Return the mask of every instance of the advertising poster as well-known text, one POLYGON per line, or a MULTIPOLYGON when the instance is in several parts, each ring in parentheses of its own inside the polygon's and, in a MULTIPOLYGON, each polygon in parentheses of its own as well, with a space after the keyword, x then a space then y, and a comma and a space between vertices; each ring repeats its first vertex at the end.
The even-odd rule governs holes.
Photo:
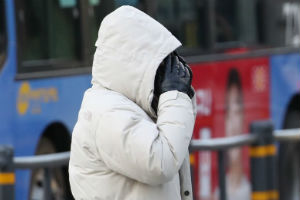
MULTIPOLYGON (((223 137, 231 137, 249 132, 249 126, 253 120, 261 120, 270 118, 269 109, 269 91, 270 83, 268 58, 261 58, 224 61, 203 63, 195 65, 191 65, 194 75, 193 85, 196 91, 197 103, 197 117, 194 132, 194 139, 204 139, 223 137)), ((242 147, 240 148, 234 148, 227 151, 225 161, 227 199, 232 200, 241 199, 246 200, 250 200, 251 194, 250 174, 248 148, 242 147)), ((217 156, 216 152, 207 151, 192 154, 193 162, 194 193, 197 200, 218 200, 220 191, 218 184, 218 171, 217 156)))

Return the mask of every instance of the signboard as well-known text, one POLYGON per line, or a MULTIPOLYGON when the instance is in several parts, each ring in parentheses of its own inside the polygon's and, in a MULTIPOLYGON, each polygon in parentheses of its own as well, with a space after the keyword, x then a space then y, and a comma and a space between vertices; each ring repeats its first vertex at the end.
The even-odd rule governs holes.
MULTIPOLYGON (((253 120, 270 119, 269 108, 269 91, 270 83, 268 58, 256 58, 254 59, 246 59, 214 62, 202 63, 195 65, 191 65, 194 75, 193 85, 196 91, 197 105, 197 117, 193 137, 203 139, 221 137, 229 137, 249 132, 248 127, 253 120)), ((251 186, 249 178, 249 159, 247 147, 232 149, 226 152, 226 182, 228 199, 250 199, 251 190, 251 186)), ((199 200, 210 200, 219 199, 219 194, 217 160, 216 153, 203 151, 194 155, 195 158, 194 177, 197 177, 194 185, 195 197, 199 200)))

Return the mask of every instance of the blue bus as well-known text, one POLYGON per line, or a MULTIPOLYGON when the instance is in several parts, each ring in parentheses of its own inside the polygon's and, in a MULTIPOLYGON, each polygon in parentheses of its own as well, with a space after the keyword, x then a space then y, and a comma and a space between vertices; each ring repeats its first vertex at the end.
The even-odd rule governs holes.
MULTIPOLYGON (((197 74, 203 63, 213 62, 213 65, 219 65, 221 61, 234 61, 244 59, 260 59, 267 56, 268 87, 269 101, 268 105, 269 115, 277 129, 299 127, 300 123, 300 23, 300 0, 294 0, 195 0, 46 0, 0 0, 0 137, 0 145, 13 145, 15 157, 69 151, 70 147, 72 129, 76 121, 84 91, 91 86, 91 68, 95 49, 94 45, 100 23, 105 15, 122 5, 132 5, 146 12, 167 27, 184 44, 179 50, 185 57, 197 74)), ((279 161, 278 165, 281 183, 280 190, 282 199, 291 200, 300 199, 300 144, 288 145, 284 144, 280 146, 278 155, 279 161)), ((43 170, 16 170, 16 199, 42 199, 44 193, 43 170)), ((73 199, 69 188, 67 167, 52 170, 51 187, 55 199, 73 199)), ((197 199, 211 199, 212 189, 203 190, 199 187, 194 189, 197 199)), ((202 103, 202 94, 210 96, 211 92, 199 91, 198 103, 202 103)), ((206 105, 211 105, 205 100, 204 107, 199 108, 200 115, 206 105)), ((195 85, 196 90, 202 86, 195 85)), ((219 117, 216 113, 212 119, 219 117)), ((259 110, 259 106, 251 109, 259 110)), ((196 81, 202 77, 195 77, 196 81)), ((195 181, 202 182, 193 177, 195 181)))

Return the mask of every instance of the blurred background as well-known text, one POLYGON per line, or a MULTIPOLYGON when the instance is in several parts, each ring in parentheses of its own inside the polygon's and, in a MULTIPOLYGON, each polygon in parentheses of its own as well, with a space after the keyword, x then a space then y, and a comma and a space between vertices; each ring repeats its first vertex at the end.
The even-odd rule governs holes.
MULTIPOLYGON (((0 146, 7 145, 13 147, 14 156, 26 156, 69 151, 72 130, 75 123, 84 91, 91 86, 91 68, 99 26, 106 15, 122 5, 130 5, 138 8, 156 19, 172 32, 184 44, 179 49, 179 53, 184 56, 194 72, 193 85, 196 91, 197 105, 197 116, 193 139, 204 139, 235 136, 248 133, 251 122, 263 119, 272 120, 275 129, 300 128, 300 0, 0 0, 0 146)), ((45 169, 16 169, 14 181, 15 199, 72 199, 68 181, 67 167, 59 166, 51 170, 50 183, 51 195, 46 198, 45 169)), ((279 193, 282 200, 300 200, 300 144, 296 142, 290 143, 276 143, 276 168, 279 193)), ((226 192, 228 200, 251 199, 251 173, 248 147, 232 148, 225 153, 226 192)), ((195 200, 220 200, 220 189, 218 175, 217 152, 201 151, 190 155, 195 200)), ((6 183, 0 172, 0 187, 6 183)))

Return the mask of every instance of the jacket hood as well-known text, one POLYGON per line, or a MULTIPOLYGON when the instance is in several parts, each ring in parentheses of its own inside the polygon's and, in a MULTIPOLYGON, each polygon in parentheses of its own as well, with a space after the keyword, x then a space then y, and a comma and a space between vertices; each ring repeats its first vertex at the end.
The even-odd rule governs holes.
POLYGON ((151 105, 153 94, 154 82, 156 71, 159 65, 165 57, 181 45, 181 44, 167 29, 158 22, 143 12, 131 6, 122 6, 105 17, 102 22, 98 34, 98 38, 96 42, 96 51, 94 55, 94 59, 92 73, 92 84, 97 85, 122 94, 140 106, 145 111, 153 117, 155 115, 151 105))

